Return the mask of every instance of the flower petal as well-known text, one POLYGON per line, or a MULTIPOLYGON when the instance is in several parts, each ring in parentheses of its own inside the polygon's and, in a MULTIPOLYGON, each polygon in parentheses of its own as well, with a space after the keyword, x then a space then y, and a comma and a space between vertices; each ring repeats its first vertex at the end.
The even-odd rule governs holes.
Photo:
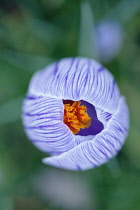
POLYGON ((74 136, 67 126, 63 123, 63 105, 62 100, 50 98, 51 97, 41 97, 27 96, 25 100, 24 99, 23 110, 23 122, 25 129, 26 132, 29 138, 39 149, 45 152, 52 153, 59 153, 64 152, 72 148, 77 145, 74 139, 74 136))
POLYGON ((42 159, 43 163, 52 165, 57 167, 70 169, 73 170, 84 170, 96 167, 106 162, 111 158, 117 154, 117 153, 121 148, 123 143, 126 138, 129 126, 129 115, 127 106, 125 102, 124 97, 120 97, 118 108, 112 117, 109 121, 106 128, 102 132, 95 136, 96 137, 92 140, 83 142, 77 146, 70 150, 60 155, 42 159))
POLYGON ((105 111, 110 113, 114 113, 118 105, 120 94, 118 87, 113 77, 109 71, 103 67, 97 62, 91 59, 83 58, 65 58, 49 66, 42 71, 35 74, 32 79, 29 87, 28 94, 40 96, 46 96, 58 99, 69 100, 77 101, 82 100, 86 101, 90 103, 94 106, 100 108, 105 111))

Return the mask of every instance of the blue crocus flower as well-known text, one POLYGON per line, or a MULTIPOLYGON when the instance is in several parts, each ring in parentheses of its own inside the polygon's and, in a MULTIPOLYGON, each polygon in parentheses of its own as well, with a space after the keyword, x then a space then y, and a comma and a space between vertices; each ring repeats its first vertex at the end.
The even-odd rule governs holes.
POLYGON ((52 155, 43 159, 43 163, 52 165, 56 167, 74 170, 84 170, 96 167, 106 162, 111 158, 116 155, 121 148, 128 134, 129 122, 129 112, 124 97, 121 95, 116 82, 111 73, 97 62, 91 59, 77 57, 79 58, 65 58, 55 63, 36 73, 31 80, 27 94, 23 104, 23 122, 27 136, 37 148, 46 153, 52 155))
POLYGON ((110 61, 118 54, 122 47, 124 39, 124 34, 123 27, 117 21, 113 20, 103 20, 98 23, 96 27, 96 33, 95 40, 97 44, 99 56, 102 61, 106 62, 110 61))

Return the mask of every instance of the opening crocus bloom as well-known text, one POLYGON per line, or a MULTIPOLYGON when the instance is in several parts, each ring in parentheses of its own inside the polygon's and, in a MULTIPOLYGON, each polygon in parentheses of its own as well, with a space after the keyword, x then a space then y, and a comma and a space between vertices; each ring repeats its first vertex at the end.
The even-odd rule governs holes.
POLYGON ((27 94, 23 104, 23 114, 22 116, 26 134, 36 147, 42 151, 50 154, 51 156, 43 159, 43 163, 49 164, 58 167, 73 170, 84 170, 96 167, 106 162, 111 158, 116 155, 121 148, 127 136, 129 125, 129 115, 128 108, 125 102, 125 98, 121 96, 117 85, 111 73, 97 62, 91 59, 77 57, 79 58, 65 58, 55 63, 36 73, 31 80, 27 94))

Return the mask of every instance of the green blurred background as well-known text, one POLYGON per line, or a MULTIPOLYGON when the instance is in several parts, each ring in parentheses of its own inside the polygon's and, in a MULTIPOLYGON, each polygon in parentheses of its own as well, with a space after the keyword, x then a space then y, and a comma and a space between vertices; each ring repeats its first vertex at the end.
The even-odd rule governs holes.
POLYGON ((140 210, 140 78, 140 0, 93 0, 87 1, 71 0, 2 0, 0 2, 0 210, 55 210, 66 209, 103 210, 140 210), (22 101, 26 93, 30 79, 34 72, 63 57, 69 57, 71 56, 85 56, 94 58, 100 62, 112 72, 116 79, 122 92, 126 97, 130 110, 130 131, 126 143, 116 158, 113 159, 108 163, 98 168, 82 172, 72 172, 58 169, 41 164, 41 158, 46 156, 33 146, 27 138, 22 127, 21 116, 21 107, 22 101))

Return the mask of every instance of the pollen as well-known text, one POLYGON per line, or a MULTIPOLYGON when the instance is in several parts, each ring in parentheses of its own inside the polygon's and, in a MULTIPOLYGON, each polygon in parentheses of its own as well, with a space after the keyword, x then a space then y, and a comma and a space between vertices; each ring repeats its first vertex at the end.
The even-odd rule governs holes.
POLYGON ((80 101, 76 101, 71 104, 70 103, 68 104, 64 104, 64 116, 63 120, 64 122, 69 128, 73 133, 73 134, 77 134, 80 130, 80 129, 84 129, 89 127, 91 124, 91 119, 88 115, 87 111, 87 107, 83 105, 82 106, 80 101))

